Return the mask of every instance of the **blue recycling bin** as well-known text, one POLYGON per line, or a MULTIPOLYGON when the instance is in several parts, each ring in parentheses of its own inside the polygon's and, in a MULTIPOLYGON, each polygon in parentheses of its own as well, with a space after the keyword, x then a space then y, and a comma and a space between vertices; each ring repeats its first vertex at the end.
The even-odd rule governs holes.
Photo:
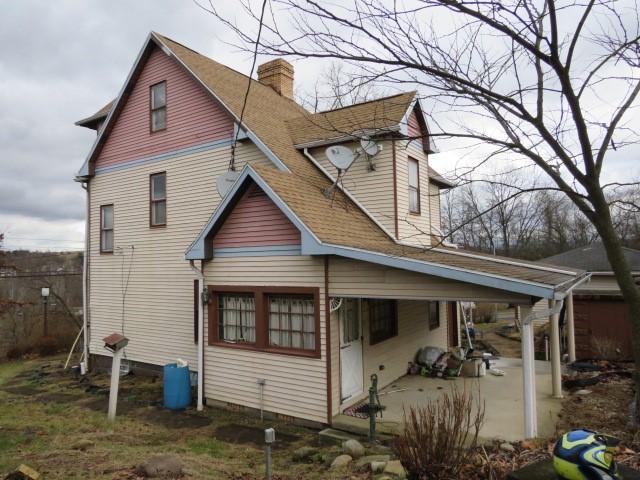
POLYGON ((175 410, 183 409, 190 405, 192 400, 191 394, 190 375, 188 366, 179 367, 176 363, 164 365, 163 374, 164 407, 168 409, 175 410))

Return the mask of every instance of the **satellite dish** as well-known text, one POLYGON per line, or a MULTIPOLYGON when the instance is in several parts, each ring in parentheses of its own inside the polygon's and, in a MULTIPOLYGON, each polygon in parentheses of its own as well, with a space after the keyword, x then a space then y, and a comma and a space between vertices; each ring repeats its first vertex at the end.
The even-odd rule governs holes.
POLYGON ((326 155, 329 161, 339 170, 347 170, 352 164, 356 158, 354 154, 351 149, 339 145, 331 146, 326 149, 326 155))
POLYGON ((360 141, 361 149, 369 156, 375 156, 379 151, 379 147, 377 143, 373 140, 368 137, 363 137, 360 141))
POLYGON ((241 173, 234 171, 229 171, 218 177, 216 184, 217 190, 220 196, 224 198, 228 193, 233 185, 239 177, 241 173))

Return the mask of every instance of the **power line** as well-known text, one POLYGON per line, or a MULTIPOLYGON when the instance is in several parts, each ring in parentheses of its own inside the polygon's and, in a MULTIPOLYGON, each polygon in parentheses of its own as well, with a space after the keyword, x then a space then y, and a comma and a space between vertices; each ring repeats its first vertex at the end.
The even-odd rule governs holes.
POLYGON ((236 130, 234 140, 231 151, 231 158, 229 164, 229 171, 235 171, 235 152, 239 134, 242 124, 250 90, 252 82, 252 78, 257 60, 257 53, 261 34, 263 26, 264 13, 266 8, 267 0, 263 0, 259 22, 259 27, 255 43, 252 64, 248 80, 247 88, 245 94, 240 116, 238 127, 236 130))

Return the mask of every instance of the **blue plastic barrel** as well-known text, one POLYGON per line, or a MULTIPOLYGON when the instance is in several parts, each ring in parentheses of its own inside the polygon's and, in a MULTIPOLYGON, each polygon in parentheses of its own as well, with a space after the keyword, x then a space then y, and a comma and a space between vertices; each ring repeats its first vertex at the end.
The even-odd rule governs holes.
POLYGON ((164 365, 163 385, 164 397, 164 407, 168 409, 175 410, 183 409, 191 404, 191 395, 190 376, 188 367, 178 367, 175 363, 164 365))

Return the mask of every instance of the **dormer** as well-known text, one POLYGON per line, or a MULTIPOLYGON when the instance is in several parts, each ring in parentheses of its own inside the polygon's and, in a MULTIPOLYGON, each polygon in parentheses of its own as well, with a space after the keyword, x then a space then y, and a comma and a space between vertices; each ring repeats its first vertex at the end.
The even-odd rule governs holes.
POLYGON ((288 122, 289 131, 295 145, 329 177, 335 180, 339 172, 326 155, 328 146, 341 145, 353 151, 357 158, 342 178, 341 186, 376 222, 391 237, 399 243, 422 246, 428 246, 438 243, 441 235, 440 222, 440 190, 450 188, 454 185, 429 166, 429 155, 437 152, 435 145, 429 134, 416 92, 409 92, 324 112, 305 115, 288 122), (378 154, 368 156, 363 150, 361 141, 366 138, 378 145, 378 154))

